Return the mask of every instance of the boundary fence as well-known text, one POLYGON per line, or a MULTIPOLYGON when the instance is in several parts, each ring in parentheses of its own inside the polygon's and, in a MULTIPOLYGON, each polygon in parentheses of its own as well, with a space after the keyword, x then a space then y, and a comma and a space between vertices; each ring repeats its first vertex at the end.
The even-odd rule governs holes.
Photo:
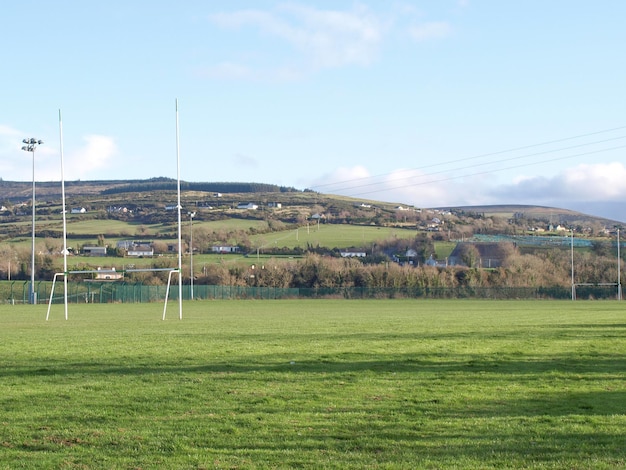
MULTIPOLYGON (((571 286, 535 287, 408 287, 390 288, 352 287, 296 288, 261 287, 211 285, 193 285, 193 300, 228 299, 280 299, 313 298, 372 299, 413 298, 418 299, 546 299, 566 300, 571 299, 572 293, 571 286)), ((144 285, 140 283, 100 282, 68 282, 68 302, 73 303, 131 303, 162 302, 165 298, 167 285, 144 285)), ((28 303, 29 297, 28 281, 0 281, 0 302, 6 304, 28 303)), ((577 285, 576 290, 576 300, 599 299, 617 299, 616 286, 598 285, 577 285)), ((38 303, 46 304, 49 300, 52 282, 42 281, 34 283, 38 303)), ((57 285, 52 303, 64 303, 63 286, 57 285)), ((171 301, 178 301, 178 285, 172 285, 168 294, 171 301)), ((191 299, 191 287, 184 284, 182 293, 184 301, 191 299)))

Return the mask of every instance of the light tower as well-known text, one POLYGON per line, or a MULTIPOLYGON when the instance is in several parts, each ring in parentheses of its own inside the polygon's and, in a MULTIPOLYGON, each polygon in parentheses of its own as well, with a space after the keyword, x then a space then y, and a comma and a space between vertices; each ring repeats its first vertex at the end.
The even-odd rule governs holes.
POLYGON ((31 261, 31 277, 29 293, 29 304, 36 304, 37 302, 34 284, 35 272, 35 150, 37 146, 43 144, 44 141, 33 138, 27 139, 21 141, 26 145, 22 146, 22 150, 32 153, 32 238, 31 261))
POLYGON ((188 212, 190 219, 190 244, 189 248, 190 252, 190 299, 193 300, 194 298, 194 281, 193 258, 193 219, 197 212, 188 212))

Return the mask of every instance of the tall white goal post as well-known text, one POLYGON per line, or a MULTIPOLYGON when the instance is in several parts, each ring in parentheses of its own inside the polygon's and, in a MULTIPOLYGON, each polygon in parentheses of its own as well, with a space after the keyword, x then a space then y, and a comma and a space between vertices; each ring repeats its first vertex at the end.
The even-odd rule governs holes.
POLYGON ((177 185, 178 239, 178 268, 150 268, 128 269, 122 271, 106 270, 82 270, 68 271, 67 262, 67 233, 65 189, 64 166, 62 125, 61 110, 59 108, 59 130, 61 166, 62 206, 63 228, 63 254, 64 258, 63 271, 54 275, 46 317, 47 322, 49 319, 56 281, 58 277, 63 276, 64 282, 64 308, 65 320, 68 320, 68 287, 67 285, 68 275, 72 274, 113 273, 149 272, 168 271, 168 279, 164 302, 164 306, 162 320, 166 319, 167 306, 172 274, 177 273, 179 282, 178 287, 179 319, 182 319, 183 310, 182 307, 182 232, 181 209, 180 154, 178 99, 175 100, 176 130, 177 185))

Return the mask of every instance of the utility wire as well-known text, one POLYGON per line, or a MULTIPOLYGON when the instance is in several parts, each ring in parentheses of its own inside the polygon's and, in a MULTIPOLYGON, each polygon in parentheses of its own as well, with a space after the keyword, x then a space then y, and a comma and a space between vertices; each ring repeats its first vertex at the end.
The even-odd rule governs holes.
MULTIPOLYGON (((423 178, 451 171, 458 171, 483 166, 534 157, 583 147, 622 139, 626 138, 626 135, 613 138, 607 139, 550 150, 543 151, 494 161, 483 162, 456 168, 449 170, 441 170, 434 172, 426 173, 416 177, 423 178)), ((400 181, 412 178, 416 176, 412 176, 400 177, 389 180, 380 181, 336 189, 338 191, 348 191, 348 190, 384 184, 388 184, 395 181, 400 181)), ((545 160, 541 162, 529 163, 522 166, 529 166, 535 164, 541 164, 555 160, 545 160)), ((565 158, 574 158, 576 156, 564 157, 565 158)), ((417 170, 402 170, 408 172, 417 170)))
MULTIPOLYGON (((405 170, 406 171, 417 171, 429 168, 457 163, 514 152, 547 145, 553 144, 616 131, 626 129, 626 125, 608 129, 543 142, 479 155, 441 162, 405 170)), ((326 187, 353 183, 361 181, 371 180, 394 174, 392 173, 386 173, 367 177, 357 178, 312 186, 312 189, 318 190, 326 187)), ((555 152, 592 144, 605 142, 625 137, 618 137, 616 138, 603 140, 585 144, 542 152, 535 154, 531 154, 526 157, 555 152)), ((336 192, 349 189, 378 184, 382 184, 388 181, 369 183, 363 185, 345 188, 326 189, 326 192, 331 191, 336 192)), ((512 159, 505 159, 503 160, 497 160, 482 164, 497 163, 512 159)), ((470 166, 449 170, 452 171, 472 167, 470 166)), ((512 158, 526 158, 523 156, 512 158)))
POLYGON ((449 177, 421 182, 390 188, 381 189, 363 192, 350 195, 351 197, 374 193, 392 189, 400 189, 408 187, 417 186, 448 181, 462 178, 494 173, 495 172, 513 169, 530 166, 543 163, 547 163, 557 161, 609 151, 626 148, 626 145, 592 151, 561 157, 551 159, 538 163, 535 162, 517 165, 486 171, 449 177))

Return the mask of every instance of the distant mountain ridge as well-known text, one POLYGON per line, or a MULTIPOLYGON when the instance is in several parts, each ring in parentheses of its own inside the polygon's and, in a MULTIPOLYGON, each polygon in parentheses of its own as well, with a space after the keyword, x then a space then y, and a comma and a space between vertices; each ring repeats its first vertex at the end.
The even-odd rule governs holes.
MULTIPOLYGON (((177 189, 177 180, 163 177, 142 180, 119 180, 65 181, 66 194, 75 196, 104 195, 146 191, 164 191, 177 189)), ((298 189, 271 184, 250 182, 191 182, 181 181, 181 190, 192 191, 235 193, 262 193, 285 192, 298 192, 298 189)), ((0 180, 0 199, 11 200, 32 196, 32 182, 20 182, 0 180)), ((61 182, 36 182, 36 194, 43 196, 56 197, 61 197, 61 182)))
POLYGON ((608 226, 623 224, 619 221, 614 219, 581 212, 574 210, 547 206, 514 204, 505 204, 499 205, 454 206, 444 206, 436 208, 440 210, 446 209, 471 213, 483 214, 487 216, 503 216, 533 219, 542 219, 554 224, 570 225, 576 223, 597 221, 608 226))
MULTIPOLYGON (((577 203, 581 207, 588 208, 589 212, 547 206, 516 204, 462 206, 439 206, 432 209, 447 210, 452 209, 469 213, 479 213, 504 217, 522 217, 547 220, 551 223, 558 224, 588 223, 594 221, 610 226, 623 224, 620 220, 626 220, 626 207, 619 203, 588 203, 577 203), (602 208, 611 207, 610 213, 619 214, 624 211, 624 216, 616 218, 603 215, 602 208)), ((150 179, 69 181, 65 182, 66 196, 71 197, 80 197, 84 199, 97 196, 110 196, 147 191, 176 191, 176 179, 159 177, 150 179)), ((247 182, 191 182, 181 181, 181 191, 187 191, 247 194, 281 194, 283 198, 298 194, 313 193, 312 191, 263 183, 247 182)), ((27 201, 32 197, 32 182, 0 180, 0 201, 12 202, 27 201)), ((56 199, 61 197, 61 185, 59 181, 36 182, 36 199, 52 198, 56 199)), ((336 198, 344 200, 352 198, 337 195, 336 198)), ((391 202, 379 202, 380 205, 390 206, 391 202)), ((376 204, 378 202, 369 200, 368 203, 376 204)), ((325 194, 331 198, 336 196, 325 194)))

